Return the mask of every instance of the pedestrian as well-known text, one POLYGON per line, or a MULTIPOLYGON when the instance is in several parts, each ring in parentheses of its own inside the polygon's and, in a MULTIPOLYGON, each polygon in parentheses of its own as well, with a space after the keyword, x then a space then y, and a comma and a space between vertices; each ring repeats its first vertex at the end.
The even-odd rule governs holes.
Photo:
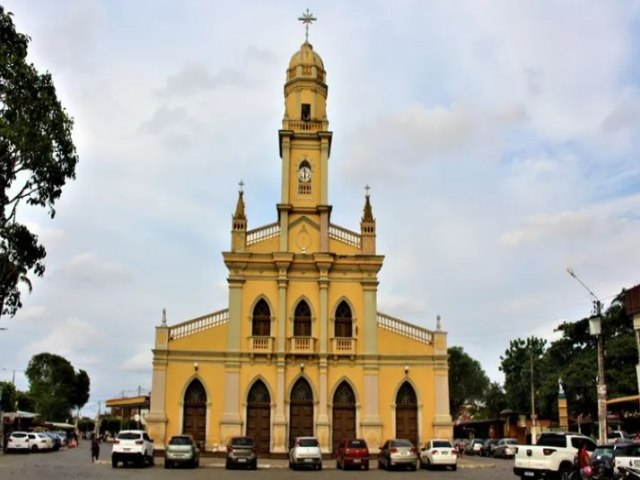
POLYGON ((587 448, 587 442, 583 442, 578 454, 578 463, 580 470, 581 477, 583 480, 587 479, 591 477, 591 469, 592 461, 591 456, 587 448))
POLYGON ((91 438, 91 448, 92 462, 96 462, 99 458, 100 448, 100 441, 97 435, 93 434, 91 438))

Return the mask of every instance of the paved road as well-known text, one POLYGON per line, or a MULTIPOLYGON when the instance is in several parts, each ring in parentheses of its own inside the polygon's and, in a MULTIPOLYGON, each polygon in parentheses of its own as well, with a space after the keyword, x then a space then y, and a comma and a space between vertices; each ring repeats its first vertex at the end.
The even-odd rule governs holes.
POLYGON ((63 449, 58 452, 31 454, 0 454, 0 479, 41 480, 100 479, 168 480, 172 479, 189 480, 241 480, 245 479, 260 480, 298 480, 306 477, 310 480, 336 480, 336 476, 343 480, 398 480, 401 476, 403 480, 423 479, 436 480, 517 480, 512 472, 513 460, 508 460, 465 457, 459 460, 458 471, 427 471, 407 472, 377 470, 375 461, 370 471, 336 471, 334 461, 325 461, 323 471, 290 471, 287 467, 287 462, 283 460, 260 459, 258 471, 224 470, 222 458, 203 458, 199 470, 164 470, 161 458, 156 458, 156 464, 149 468, 112 468, 110 461, 111 446, 107 443, 102 445, 100 460, 93 464, 90 459, 89 442, 83 441, 78 448, 69 450, 63 449))

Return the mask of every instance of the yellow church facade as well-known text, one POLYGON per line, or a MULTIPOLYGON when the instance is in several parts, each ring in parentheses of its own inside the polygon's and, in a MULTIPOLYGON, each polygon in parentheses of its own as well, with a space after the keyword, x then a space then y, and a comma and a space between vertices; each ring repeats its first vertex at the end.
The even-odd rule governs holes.
POLYGON ((254 437, 261 454, 285 454, 296 436, 318 436, 324 454, 330 455, 341 438, 364 437, 373 453, 388 438, 408 438, 419 445, 431 438, 450 438, 453 430, 449 409, 447 337, 438 324, 433 332, 377 311, 378 274, 385 258, 376 252, 376 225, 368 192, 365 198, 359 233, 332 223, 328 194, 329 162, 333 142, 327 115, 327 88, 324 63, 307 40, 291 58, 284 87, 285 113, 279 134, 281 186, 276 222, 249 230, 242 189, 239 193, 231 229, 231 250, 222 253, 228 272, 228 308, 174 325, 162 324, 156 327, 150 412, 146 424, 157 448, 162 448, 173 434, 190 433, 208 451, 222 450, 231 436, 246 435, 254 437))

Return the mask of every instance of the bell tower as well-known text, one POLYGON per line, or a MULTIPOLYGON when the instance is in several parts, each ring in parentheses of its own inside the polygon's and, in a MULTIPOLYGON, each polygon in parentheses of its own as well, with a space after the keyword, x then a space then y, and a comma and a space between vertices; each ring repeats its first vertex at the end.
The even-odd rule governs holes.
POLYGON ((280 251, 297 251, 296 245, 289 245, 289 225, 303 216, 310 224, 308 231, 318 240, 309 242, 316 251, 328 252, 328 235, 329 217, 331 208, 328 202, 328 163, 330 152, 332 132, 328 131, 329 125, 326 108, 328 89, 323 61, 308 41, 308 28, 310 23, 316 20, 308 10, 298 19, 306 25, 305 41, 291 59, 286 74, 286 82, 284 86, 285 110, 281 129, 279 133, 280 156, 282 161, 281 200, 278 208, 281 232, 280 243, 280 251))

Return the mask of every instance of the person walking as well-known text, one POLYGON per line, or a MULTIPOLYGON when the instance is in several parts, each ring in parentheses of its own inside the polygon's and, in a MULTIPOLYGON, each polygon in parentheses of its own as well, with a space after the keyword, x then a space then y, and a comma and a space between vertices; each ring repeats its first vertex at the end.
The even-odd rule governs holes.
POLYGON ((587 443, 583 442, 578 454, 578 465, 580 469, 580 474, 582 479, 585 480, 590 478, 592 473, 591 471, 592 459, 590 454, 587 448, 587 443))
POLYGON ((92 436, 91 443, 91 453, 92 463, 98 460, 99 459, 100 449, 100 441, 97 435, 93 434, 92 436))

